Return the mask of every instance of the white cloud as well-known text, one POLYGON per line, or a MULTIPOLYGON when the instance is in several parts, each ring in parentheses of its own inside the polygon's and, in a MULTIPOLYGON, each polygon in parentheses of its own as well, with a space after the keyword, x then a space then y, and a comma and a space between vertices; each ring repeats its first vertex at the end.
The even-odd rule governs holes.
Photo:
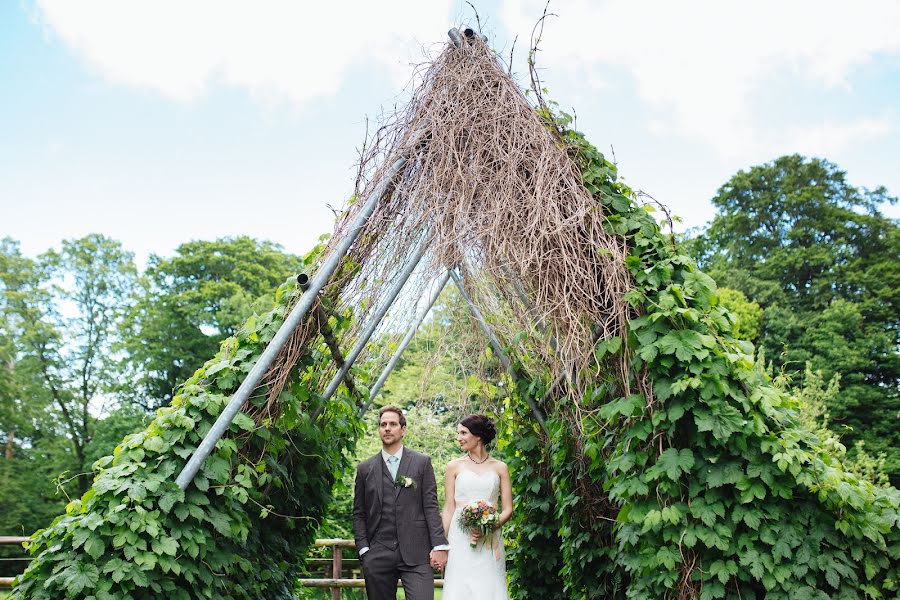
POLYGON ((862 143, 889 135, 894 129, 892 122, 887 118, 874 119, 870 118, 863 118, 847 123, 826 123, 816 127, 812 127, 789 133, 789 137, 786 143, 786 152, 795 152, 803 154, 810 154, 827 157, 851 145, 862 143))
MULTIPOLYGON (((754 2, 726 2, 719 0, 696 0, 688 2, 616 0, 554 0, 549 9, 560 16, 547 22, 539 61, 552 72, 582 69, 603 63, 627 70, 634 78, 640 98, 664 114, 663 120, 657 115, 653 126, 712 145, 723 157, 732 159, 763 151, 758 122, 752 113, 752 100, 766 95, 766 84, 777 76, 798 77, 825 89, 848 85, 850 70, 871 60, 877 54, 900 53, 900 3, 893 0, 877 0, 848 3, 842 0, 758 0, 754 2)), ((511 32, 530 32, 536 16, 541 14, 545 0, 503 0, 502 19, 511 32)), ((856 137, 853 124, 832 126, 826 141, 833 144, 856 137), (847 130, 843 136, 833 132, 847 130)), ((816 129, 807 133, 808 142, 814 138, 816 129)))
POLYGON ((255 2, 231 0, 79 0, 37 0, 37 19, 112 82, 153 89, 170 98, 185 102, 199 97, 213 81, 243 87, 263 98, 287 99, 297 103, 336 92, 348 70, 353 65, 383 66, 402 84, 410 69, 405 63, 415 57, 416 41, 438 39, 447 28, 450 0, 395 0, 388 7, 378 2, 302 2, 291 0, 274 0, 255 2))

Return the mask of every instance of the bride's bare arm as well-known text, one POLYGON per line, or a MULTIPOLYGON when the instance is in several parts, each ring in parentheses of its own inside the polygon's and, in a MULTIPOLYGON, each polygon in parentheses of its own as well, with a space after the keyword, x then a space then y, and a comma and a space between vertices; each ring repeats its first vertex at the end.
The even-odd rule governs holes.
POLYGON ((455 490, 456 468, 452 462, 447 465, 445 473, 445 485, 444 506, 442 514, 442 520, 445 536, 449 534, 449 530, 455 509, 455 490))
POLYGON ((511 518, 513 510, 511 479, 508 467, 505 463, 501 463, 499 467, 498 472, 500 479, 501 505, 502 509, 500 515, 500 524, 503 525, 511 518))

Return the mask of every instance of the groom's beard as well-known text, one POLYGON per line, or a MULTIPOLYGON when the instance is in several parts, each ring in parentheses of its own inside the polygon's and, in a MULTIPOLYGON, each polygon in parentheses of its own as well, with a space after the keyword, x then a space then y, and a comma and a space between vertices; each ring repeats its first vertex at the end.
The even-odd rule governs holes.
POLYGON ((404 435, 400 432, 396 431, 389 434, 383 432, 379 432, 382 443, 384 447, 399 447, 402 443, 404 435))

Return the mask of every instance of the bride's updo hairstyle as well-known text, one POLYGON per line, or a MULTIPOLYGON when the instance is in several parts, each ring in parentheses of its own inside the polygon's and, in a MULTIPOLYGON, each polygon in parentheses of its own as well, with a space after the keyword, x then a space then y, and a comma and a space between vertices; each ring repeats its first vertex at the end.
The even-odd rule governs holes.
POLYGON ((496 428, 492 421, 484 415, 478 414, 474 414, 464 417, 459 423, 465 427, 474 435, 480 438, 486 446, 496 437, 496 428))

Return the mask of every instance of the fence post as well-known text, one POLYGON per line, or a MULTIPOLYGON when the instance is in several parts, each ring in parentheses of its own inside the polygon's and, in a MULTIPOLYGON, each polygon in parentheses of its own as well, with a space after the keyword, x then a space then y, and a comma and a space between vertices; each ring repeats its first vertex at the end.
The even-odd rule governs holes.
MULTIPOLYGON (((332 573, 333 579, 337 580, 341 579, 342 563, 342 547, 337 544, 333 546, 333 571, 332 573)), ((341 600, 341 588, 336 587, 332 589, 332 600, 341 600)))

